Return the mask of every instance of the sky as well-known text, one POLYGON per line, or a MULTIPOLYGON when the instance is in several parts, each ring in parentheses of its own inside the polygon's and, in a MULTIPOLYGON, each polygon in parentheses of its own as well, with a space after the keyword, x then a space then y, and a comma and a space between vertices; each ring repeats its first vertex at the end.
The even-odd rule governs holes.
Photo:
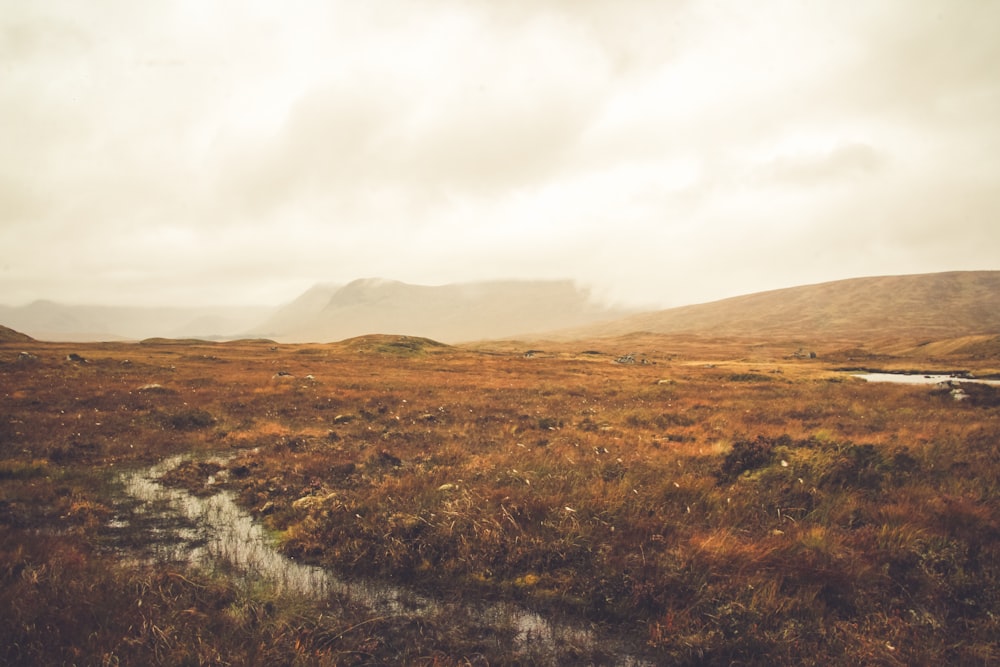
POLYGON ((631 307, 671 307, 770 289, 862 276, 1000 268, 1000 3, 989 0, 764 0, 418 0, 322 1, 0 0, 0 304, 21 305, 40 298, 76 304, 131 305, 281 304, 314 285, 378 277, 425 285, 497 279, 573 279, 601 299, 631 307))

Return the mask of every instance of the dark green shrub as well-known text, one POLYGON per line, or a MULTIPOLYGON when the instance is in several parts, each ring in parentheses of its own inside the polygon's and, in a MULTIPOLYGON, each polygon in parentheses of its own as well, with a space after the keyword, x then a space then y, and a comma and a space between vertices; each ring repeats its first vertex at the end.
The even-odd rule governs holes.
POLYGON ((195 430, 212 426, 216 420, 209 412, 199 409, 191 409, 176 413, 168 416, 166 420, 169 426, 176 430, 195 430))
POLYGON ((732 480, 744 472, 768 465, 773 457, 773 442, 763 436, 758 436, 754 441, 744 440, 738 441, 733 445, 732 449, 726 456, 717 474, 720 480, 732 480))

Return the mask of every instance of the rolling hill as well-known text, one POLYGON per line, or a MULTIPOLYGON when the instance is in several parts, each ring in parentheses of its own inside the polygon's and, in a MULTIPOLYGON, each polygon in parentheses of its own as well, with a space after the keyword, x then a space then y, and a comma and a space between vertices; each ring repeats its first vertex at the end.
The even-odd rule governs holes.
POLYGON ((642 313, 605 323, 557 332, 561 339, 617 336, 636 332, 770 338, 798 338, 810 336, 946 338, 981 334, 1000 333, 1000 271, 973 271, 858 278, 768 291, 729 298, 713 302, 642 313))

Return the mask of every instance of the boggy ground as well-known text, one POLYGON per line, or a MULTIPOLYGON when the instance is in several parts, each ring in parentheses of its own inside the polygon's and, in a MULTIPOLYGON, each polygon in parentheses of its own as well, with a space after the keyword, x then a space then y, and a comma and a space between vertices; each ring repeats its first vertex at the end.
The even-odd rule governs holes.
MULTIPOLYGON (((107 548, 106 529, 116 512, 109 470, 187 451, 231 453, 221 472, 192 462, 171 478, 201 490, 209 473, 279 534, 284 552, 344 573, 383 577, 444 595, 512 599, 595 623, 629 639, 653 662, 673 664, 990 664, 997 661, 1000 605, 1000 461, 1000 395, 993 387, 971 387, 964 401, 936 388, 864 383, 834 369, 852 367, 998 372, 999 360, 990 354, 907 357, 847 341, 830 341, 806 351, 793 344, 640 336, 583 343, 515 343, 451 347, 416 338, 374 336, 328 345, 275 345, 267 342, 103 344, 20 343, 0 346, 0 648, 0 661, 24 664, 539 664, 545 656, 507 654, 489 630, 450 618, 375 618, 331 600, 318 606, 263 591, 247 592, 210 573, 140 566, 107 548)), ((558 658, 568 664, 613 662, 613 656, 565 652, 558 658)))

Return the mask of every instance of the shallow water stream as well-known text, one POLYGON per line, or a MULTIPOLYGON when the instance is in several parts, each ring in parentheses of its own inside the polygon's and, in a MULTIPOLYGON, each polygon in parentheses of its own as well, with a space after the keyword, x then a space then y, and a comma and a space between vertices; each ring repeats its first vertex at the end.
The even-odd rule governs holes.
POLYGON ((168 487, 160 482, 161 476, 188 458, 177 455, 151 467, 120 472, 119 478, 126 492, 137 503, 127 519, 118 519, 113 527, 125 532, 140 527, 145 538, 130 548, 134 558, 161 563, 180 563, 223 571, 240 583, 266 583, 277 590, 319 599, 334 595, 369 608, 379 615, 403 614, 412 615, 448 613, 454 618, 498 628, 515 629, 512 650, 550 650, 554 653, 566 646, 588 649, 599 648, 604 653, 616 656, 615 665, 651 665, 631 654, 621 641, 598 635, 596 631, 581 624, 551 619, 511 603, 463 603, 439 601, 401 586, 379 581, 339 578, 326 569, 297 562, 280 553, 272 535, 246 511, 239 507, 232 492, 223 490, 206 496, 197 496, 182 489, 168 487))

